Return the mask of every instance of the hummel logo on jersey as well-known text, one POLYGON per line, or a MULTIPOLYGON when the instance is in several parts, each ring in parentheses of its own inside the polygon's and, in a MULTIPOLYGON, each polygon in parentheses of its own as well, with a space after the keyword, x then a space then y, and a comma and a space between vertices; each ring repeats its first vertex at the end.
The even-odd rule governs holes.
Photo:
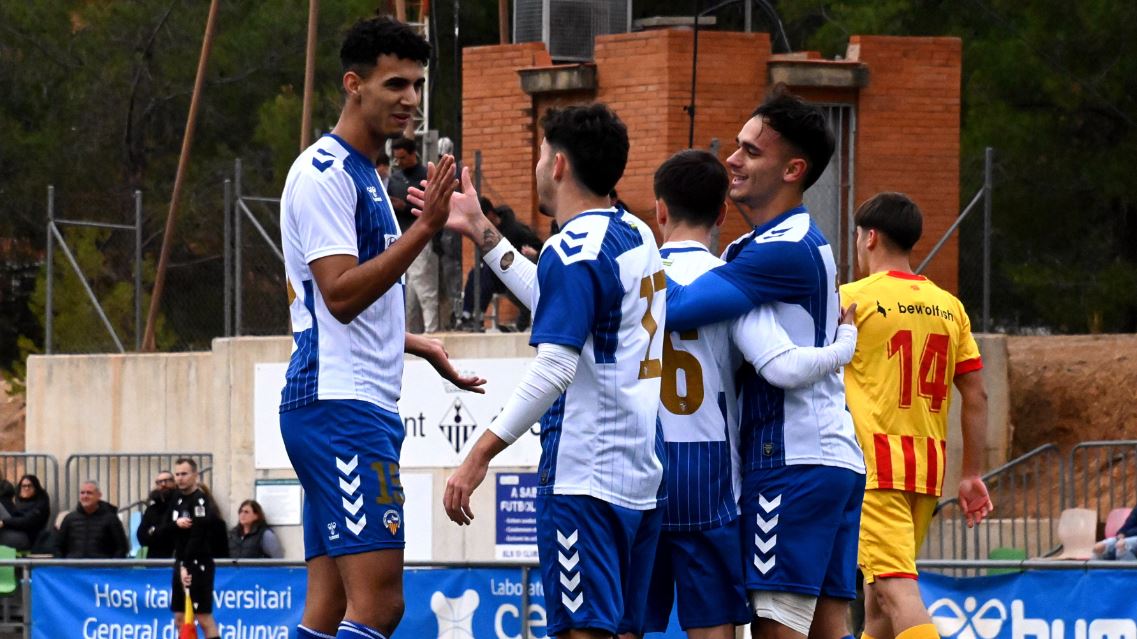
POLYGON ((368 186, 366 189, 371 196, 372 200, 376 202, 381 202, 382 200, 380 196, 378 195, 378 191, 377 187, 373 186, 368 186))
POLYGON ((345 511, 345 525, 357 537, 367 525, 366 514, 359 515, 358 520, 354 519, 363 505, 363 494, 356 495, 356 491, 360 488, 361 477, 355 472, 358 466, 358 455, 346 460, 335 457, 336 466, 338 471, 341 475, 338 479, 339 486, 344 495, 341 495, 341 504, 345 511))
POLYGON ((580 586, 581 578, 580 572, 576 570, 580 557, 579 551, 574 551, 574 547, 578 539, 578 529, 567 536, 557 529, 557 542, 564 551, 558 550, 558 562, 562 568, 559 577, 562 586, 561 603, 574 614, 584 602, 583 590, 576 592, 580 586))
POLYGON ((952 599, 942 598, 934 602, 927 610, 941 636, 959 639, 993 639, 998 636, 1008 616, 1006 608, 1000 600, 990 599, 979 608, 975 597, 966 597, 962 610, 952 599))
POLYGON ((339 539, 339 535, 336 530, 337 528, 337 523, 333 521, 334 522, 329 522, 326 526, 329 532, 329 540, 335 540, 339 539))
POLYGON ((474 637, 472 622, 474 614, 480 602, 480 598, 477 591, 468 588, 460 597, 453 598, 447 597, 441 592, 437 591, 431 596, 430 606, 436 617, 438 628, 438 639, 470 639, 474 637))
POLYGON ((588 232, 583 232, 578 234, 571 231, 565 230, 564 233, 568 238, 562 238, 561 244, 561 248, 567 257, 580 253, 583 248, 583 244, 582 240, 586 238, 588 232), (574 241, 571 245, 568 241, 570 239, 574 241))
POLYGON ((322 162, 315 158, 313 158, 312 162, 314 167, 321 172, 325 171, 328 168, 334 163, 334 160, 329 160, 322 162))

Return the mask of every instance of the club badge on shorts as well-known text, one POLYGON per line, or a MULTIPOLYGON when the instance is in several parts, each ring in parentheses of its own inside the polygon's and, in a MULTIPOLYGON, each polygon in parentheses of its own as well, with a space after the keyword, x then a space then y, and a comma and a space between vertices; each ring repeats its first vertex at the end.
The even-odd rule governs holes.
POLYGON ((392 535, 396 535, 401 523, 401 519, 399 514, 396 510, 390 509, 383 514, 383 522, 392 535))

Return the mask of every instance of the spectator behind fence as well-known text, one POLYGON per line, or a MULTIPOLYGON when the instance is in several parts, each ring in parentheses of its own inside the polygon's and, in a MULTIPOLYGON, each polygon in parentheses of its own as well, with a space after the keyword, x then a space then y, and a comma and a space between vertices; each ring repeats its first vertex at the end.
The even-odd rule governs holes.
MULTIPOLYGON (((463 301, 462 262, 462 236, 457 232, 443 229, 436 237, 436 242, 439 259, 440 299, 439 304, 443 331, 457 327, 463 301)), ((448 137, 443 137, 438 140, 438 156, 435 160, 436 164, 443 155, 454 155, 454 142, 448 137)), ((462 164, 456 160, 455 165, 456 176, 461 176, 462 164)))
MULTIPOLYGON (((494 207, 489 198, 481 197, 480 201, 483 211, 487 217, 513 245, 526 257, 535 261, 541 248, 541 242, 529 227, 518 221, 511 207, 505 205, 494 207)), ((479 285, 481 309, 483 313, 489 305, 494 294, 507 294, 519 309, 517 329, 522 331, 529 327, 531 314, 527 304, 517 300, 483 260, 477 267, 481 268, 479 285)), ((474 319, 475 299, 475 272, 473 267, 467 275, 463 300, 463 308, 459 325, 459 330, 480 332, 484 327, 474 319)), ((516 258, 507 255, 503 260, 516 258)))
POLYGON ((154 487, 149 496, 148 504, 143 514, 136 536, 139 543, 147 549, 146 558, 173 558, 175 542, 172 529, 163 526, 168 515, 170 500, 174 493, 175 483, 173 474, 168 470, 162 470, 155 476, 154 487))
POLYGON ((266 521, 263 509, 257 501, 250 499, 241 503, 238 513, 238 524, 229 530, 228 539, 229 553, 230 557, 239 559, 278 558, 283 557, 283 549, 278 539, 266 521))
POLYGON ((40 534, 45 530, 50 514, 50 499, 36 475, 26 474, 20 478, 15 494, 10 500, 4 500, 3 505, 8 514, 0 515, 0 544, 20 550, 29 550, 40 534))
POLYGON ((1093 549, 1093 559, 1137 561, 1137 508, 1134 508, 1130 513, 1114 537, 1097 542, 1093 549))
POLYGON ((375 161, 376 172, 384 189, 388 188, 390 177, 390 157, 383 151, 379 151, 375 161))
POLYGON ((78 506, 64 518, 59 530, 59 540, 55 555, 59 557, 72 559, 95 558, 125 558, 129 550, 129 545, 124 528, 118 517, 116 507, 102 500, 102 494, 96 482, 89 480, 81 483, 78 506))
MULTIPOLYGON (((405 282, 406 324, 408 332, 422 333, 434 333, 440 331, 439 280, 440 274, 441 234, 435 234, 429 247, 424 248, 407 269, 405 282)), ((404 233, 415 220, 411 206, 406 200, 409 186, 419 187, 422 180, 427 179, 427 170, 419 160, 415 140, 404 138, 392 142, 392 151, 398 170, 393 172, 387 189, 401 229, 404 233)))

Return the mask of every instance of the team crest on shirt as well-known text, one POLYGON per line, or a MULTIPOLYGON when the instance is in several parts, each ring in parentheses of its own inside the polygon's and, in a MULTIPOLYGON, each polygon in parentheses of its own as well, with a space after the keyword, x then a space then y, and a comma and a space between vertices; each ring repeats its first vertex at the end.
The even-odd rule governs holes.
POLYGON ((383 516, 383 522, 392 535, 396 535, 401 523, 401 518, 398 512, 393 509, 388 509, 383 516))

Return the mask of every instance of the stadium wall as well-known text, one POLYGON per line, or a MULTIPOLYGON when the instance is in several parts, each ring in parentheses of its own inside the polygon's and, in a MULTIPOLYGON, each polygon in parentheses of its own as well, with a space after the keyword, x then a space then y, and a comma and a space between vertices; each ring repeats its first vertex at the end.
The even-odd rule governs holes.
MULTIPOLYGON (((249 337, 214 340, 212 352, 157 354, 32 356, 28 361, 27 396, 27 451, 52 454, 62 463, 73 453, 180 451, 213 452, 212 487, 229 523, 235 523, 238 503, 254 494, 256 480, 294 478, 290 470, 256 470, 253 463, 255 364, 288 361, 291 341, 284 337, 249 337)), ((442 494, 450 468, 415 470, 430 473, 433 479, 432 552, 434 560, 481 561, 494 559, 494 474, 534 469, 495 468, 473 499, 472 509, 482 515, 473 526, 460 528, 449 522, 441 508, 442 494)), ((990 424, 986 454, 988 468, 1007 460, 1010 440, 1006 338, 1001 335, 979 335, 978 340, 986 366, 983 372, 988 386, 990 424)), ((441 336, 451 356, 458 359, 532 357, 527 334, 449 334, 441 336)), ((289 557, 302 557, 302 540, 299 526, 277 527, 289 557)), ((951 411, 953 437, 949 445, 949 458, 959 460, 958 400, 951 411)), ((945 486, 954 486, 957 479, 950 475, 945 486)), ((73 508, 73 498, 59 507, 73 508)))

